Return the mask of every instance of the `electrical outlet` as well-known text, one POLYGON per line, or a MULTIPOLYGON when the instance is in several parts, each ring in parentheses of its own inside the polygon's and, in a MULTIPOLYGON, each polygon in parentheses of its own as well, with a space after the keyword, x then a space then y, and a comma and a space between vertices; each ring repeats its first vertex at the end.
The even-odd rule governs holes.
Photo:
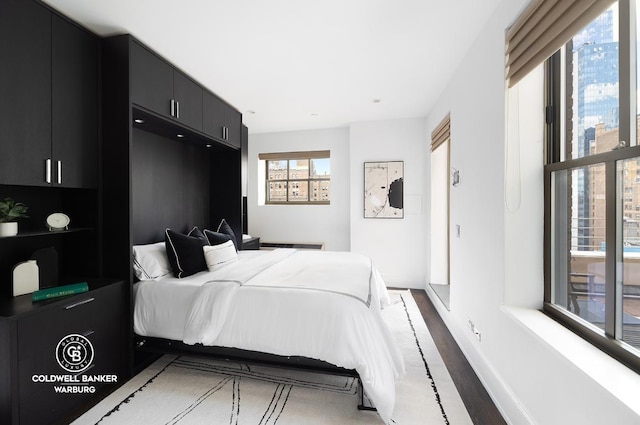
POLYGON ((471 319, 468 319, 468 324, 469 328, 474 335, 475 335, 479 342, 480 340, 481 342, 481 334, 474 324, 471 319))

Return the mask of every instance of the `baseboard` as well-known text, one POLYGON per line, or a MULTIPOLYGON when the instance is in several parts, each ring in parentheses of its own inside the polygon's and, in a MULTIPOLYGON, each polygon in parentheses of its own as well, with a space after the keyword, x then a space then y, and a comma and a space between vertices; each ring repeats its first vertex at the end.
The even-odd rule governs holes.
POLYGON ((452 325, 451 314, 444 305, 430 286, 426 285, 425 290, 440 316, 471 367, 493 401, 500 413, 508 424, 520 424, 537 425, 509 385, 503 379, 481 352, 472 346, 472 341, 468 336, 468 327, 460 327, 452 325))

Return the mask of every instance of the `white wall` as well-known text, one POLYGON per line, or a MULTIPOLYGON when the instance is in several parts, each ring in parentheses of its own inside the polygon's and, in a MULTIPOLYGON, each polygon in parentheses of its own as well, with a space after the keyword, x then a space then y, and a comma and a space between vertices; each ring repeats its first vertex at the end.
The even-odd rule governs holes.
POLYGON ((388 286, 424 288, 428 252, 425 237, 428 206, 424 189, 427 185, 427 154, 424 117, 398 120, 355 123, 348 128, 273 133, 249 135, 248 198, 248 232, 254 236, 260 236, 262 241, 324 242, 327 250, 360 252, 372 258, 388 286), (266 152, 320 150, 331 149, 332 198, 329 206, 297 206, 259 205, 261 187, 258 154, 266 152), (393 161, 404 161, 404 219, 364 219, 364 161, 393 161))
POLYGON ((380 271, 388 286, 416 288, 423 288, 426 274, 427 253, 425 239, 425 224, 428 219, 428 207, 425 202, 426 171, 427 151, 424 118, 354 123, 350 125, 350 163, 351 197, 350 217, 351 233, 351 250, 369 256, 380 271), (380 219, 364 218, 364 162, 377 161, 404 161, 404 219, 380 219))
POLYGON ((519 143, 514 143, 512 131, 506 145, 506 101, 504 81, 504 32, 527 1, 503 0, 457 70, 451 70, 452 79, 426 118, 350 124, 350 128, 250 136, 249 197, 249 231, 266 239, 323 239, 332 250, 346 249, 371 255, 389 285, 424 287, 453 335, 509 424, 640 424, 640 376, 598 350, 538 311, 543 299, 543 203, 541 70, 520 84, 519 143), (257 157, 258 151, 332 149, 332 189, 338 191, 323 224, 314 209, 258 206, 256 203, 257 157), (451 166, 461 171, 461 185, 451 189, 451 226, 461 225, 461 238, 452 238, 450 311, 446 309, 425 281, 429 274, 429 174, 428 135, 448 112, 451 116, 451 166), (363 219, 363 165, 364 161, 405 160, 405 218, 401 220, 363 219), (471 318, 482 335, 478 341, 466 324, 471 318))
POLYGON ((433 129, 447 112, 451 113, 451 166, 461 171, 461 185, 451 190, 451 226, 461 224, 461 237, 451 239, 451 290, 450 311, 444 308, 433 291, 427 286, 427 292, 460 346, 508 421, 514 424, 640 424, 640 376, 610 358, 538 311, 543 299, 543 254, 542 92, 540 71, 522 84, 520 97, 529 93, 529 99, 520 102, 520 143, 505 143, 504 31, 517 15, 525 1, 503 0, 458 69, 452 72, 452 79, 427 118, 427 131, 433 129), (481 333, 481 341, 477 340, 466 325, 470 318, 481 333))
POLYGON ((260 237, 262 242, 291 242, 324 243, 327 250, 340 251, 350 251, 350 234, 349 211, 350 204, 349 133, 348 128, 338 128, 308 131, 297 131, 249 135, 248 164, 248 234, 260 237), (259 176, 258 153, 322 150, 331 150, 331 205, 259 205, 259 191, 262 187, 259 176))

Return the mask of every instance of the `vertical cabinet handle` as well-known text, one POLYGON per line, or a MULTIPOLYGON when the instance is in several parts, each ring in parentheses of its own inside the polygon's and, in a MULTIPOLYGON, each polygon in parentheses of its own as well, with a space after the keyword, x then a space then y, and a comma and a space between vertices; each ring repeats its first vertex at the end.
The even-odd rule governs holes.
POLYGON ((179 103, 177 100, 173 99, 171 99, 170 102, 170 114, 172 117, 179 118, 180 114, 179 109, 179 103))
POLYGON ((60 161, 57 161, 57 182, 58 184, 62 184, 62 161, 58 160, 60 161))
POLYGON ((48 158, 45 163, 45 177, 46 183, 50 184, 52 176, 51 175, 51 158, 48 158))

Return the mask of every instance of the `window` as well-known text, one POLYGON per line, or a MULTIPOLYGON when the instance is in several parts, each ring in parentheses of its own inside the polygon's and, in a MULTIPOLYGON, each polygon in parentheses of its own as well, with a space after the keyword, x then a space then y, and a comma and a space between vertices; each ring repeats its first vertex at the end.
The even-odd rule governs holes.
POLYGON ((450 175, 450 117, 448 114, 431 133, 431 176, 430 180, 431 192, 431 233, 430 237, 431 249, 431 266, 430 285, 449 310, 450 290, 450 264, 449 260, 450 248, 450 219, 449 215, 450 207, 449 197, 450 175))
POLYGON ((259 159, 266 161, 266 179, 266 204, 308 204, 325 205, 330 203, 331 184, 330 159, 330 151, 312 151, 308 152, 264 153, 259 155, 259 159))
POLYGON ((640 215, 634 212, 640 210, 640 146, 638 142, 637 69, 638 41, 635 29, 639 22, 635 0, 616 2, 576 33, 573 38, 546 62, 547 123, 546 128, 547 152, 545 173, 545 311, 602 349, 638 371, 640 366, 640 215))

